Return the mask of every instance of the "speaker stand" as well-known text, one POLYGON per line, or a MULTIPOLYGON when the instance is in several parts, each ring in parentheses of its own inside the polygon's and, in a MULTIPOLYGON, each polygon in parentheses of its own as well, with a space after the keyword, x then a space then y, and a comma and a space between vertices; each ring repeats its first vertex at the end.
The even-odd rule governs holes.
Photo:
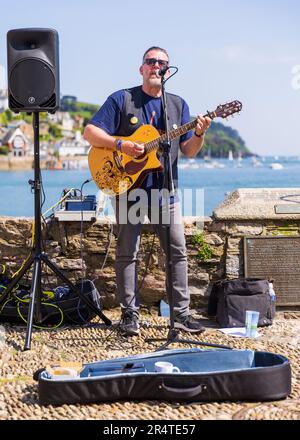
POLYGON ((34 181, 29 181, 34 191, 34 230, 33 247, 28 259, 16 277, 15 276, 5 290, 0 300, 0 304, 4 303, 13 289, 28 270, 33 266, 28 315, 24 350, 30 350, 33 321, 34 318, 37 324, 41 323, 42 319, 41 310, 41 291, 42 263, 49 267, 69 288, 77 294, 80 298, 96 315, 100 317, 107 326, 111 326, 111 321, 97 308, 91 300, 85 297, 82 293, 62 272, 55 263, 51 262, 46 253, 42 252, 41 227, 41 178, 40 165, 39 142, 39 113, 34 111, 33 116, 34 146, 34 181))

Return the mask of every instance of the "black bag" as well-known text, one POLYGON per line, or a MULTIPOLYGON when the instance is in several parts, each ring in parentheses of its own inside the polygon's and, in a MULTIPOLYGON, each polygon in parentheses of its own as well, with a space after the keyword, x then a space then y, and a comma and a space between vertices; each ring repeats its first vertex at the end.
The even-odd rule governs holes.
POLYGON ((224 280, 214 283, 209 300, 208 307, 208 316, 216 316, 217 321, 221 327, 245 327, 245 322, 246 310, 253 310, 259 312, 259 317, 258 326, 264 326, 272 324, 275 313, 275 304, 274 297, 269 294, 269 284, 268 280, 251 278, 243 278, 245 279, 224 280))
MULTIPOLYGON (((96 315, 94 311, 89 308, 76 292, 72 290, 67 286, 60 286, 52 290, 42 292, 41 303, 41 311, 42 321, 38 324, 33 323, 35 328, 59 327, 61 325, 69 323, 74 324, 84 324, 92 320, 96 315)), ((0 307, 0 321, 16 323, 27 323, 30 290, 30 286, 19 284, 10 294, 9 298, 0 307)), ((101 310, 100 294, 92 281, 88 280, 82 280, 74 285, 85 297, 92 301, 99 311, 101 310)), ((0 281, 0 293, 5 291, 5 287, 10 283, 10 279, 2 275, 0 281)))

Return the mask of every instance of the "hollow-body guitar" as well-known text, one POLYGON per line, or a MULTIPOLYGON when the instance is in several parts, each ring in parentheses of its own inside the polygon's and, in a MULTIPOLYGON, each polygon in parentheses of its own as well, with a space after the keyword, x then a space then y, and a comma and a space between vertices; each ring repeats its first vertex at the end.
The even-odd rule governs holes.
MULTIPOLYGON (((145 152, 141 156, 134 158, 119 151, 104 147, 97 147, 91 146, 88 158, 91 174, 97 186, 105 193, 111 195, 119 195, 139 186, 147 174, 154 171, 160 171, 163 169, 159 157, 161 154, 160 147, 161 143, 167 139, 167 134, 160 135, 157 129, 151 125, 141 125, 130 137, 122 137, 118 136, 119 139, 126 140, 144 145, 145 152)), ((217 117, 226 118, 238 112, 242 109, 242 103, 236 100, 219 106, 213 112, 209 112, 205 115, 213 119, 217 117)), ((196 127, 197 123, 197 119, 169 131, 169 139, 173 140, 181 136, 196 127)))

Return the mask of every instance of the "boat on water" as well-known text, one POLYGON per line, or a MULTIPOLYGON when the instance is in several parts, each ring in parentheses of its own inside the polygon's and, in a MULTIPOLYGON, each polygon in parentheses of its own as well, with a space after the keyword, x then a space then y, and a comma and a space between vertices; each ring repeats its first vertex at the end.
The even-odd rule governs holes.
POLYGON ((55 158, 51 158, 53 159, 48 159, 46 162, 45 168, 48 170, 64 170, 63 165, 61 161, 55 158))
POLYGON ((261 167, 263 165, 262 162, 261 162, 256 158, 258 157, 253 156, 251 159, 251 163, 253 167, 261 167))
POLYGON ((225 168, 225 165, 224 164, 217 161, 205 161, 204 166, 203 164, 204 168, 225 168))
POLYGON ((188 159, 188 161, 185 161, 178 164, 178 168, 183 169, 190 169, 209 168, 224 168, 225 166, 224 164, 219 162, 220 161, 212 160, 204 160, 204 164, 201 160, 201 164, 198 160, 194 159, 188 159))
POLYGON ((189 158, 187 162, 180 163, 178 164, 178 168, 185 169, 196 169, 200 168, 199 162, 198 164, 196 160, 196 159, 191 158, 190 160, 189 158))
POLYGON ((195 169, 197 169, 201 166, 197 163, 196 159, 191 158, 191 159, 188 160, 188 168, 195 169))
POLYGON ((274 170, 279 170, 284 168, 282 164, 280 163, 279 163, 275 162, 277 163, 272 163, 270 164, 270 168, 274 170))

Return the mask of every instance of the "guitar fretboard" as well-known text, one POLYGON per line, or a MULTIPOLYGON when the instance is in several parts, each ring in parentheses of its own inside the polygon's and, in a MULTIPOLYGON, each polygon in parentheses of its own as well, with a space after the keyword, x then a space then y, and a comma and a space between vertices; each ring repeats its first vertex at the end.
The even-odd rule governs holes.
MULTIPOLYGON (((195 128, 197 124, 197 119, 194 120, 183 125, 175 129, 169 131, 169 136, 170 140, 173 140, 183 135, 189 131, 195 128)), ((167 140, 168 136, 167 137, 167 133, 166 133, 161 136, 151 141, 144 144, 145 152, 148 153, 153 150, 158 148, 160 144, 161 143, 167 140)), ((208 116, 212 117, 212 113, 208 116)), ((204 115, 207 116, 209 115, 204 115)))

